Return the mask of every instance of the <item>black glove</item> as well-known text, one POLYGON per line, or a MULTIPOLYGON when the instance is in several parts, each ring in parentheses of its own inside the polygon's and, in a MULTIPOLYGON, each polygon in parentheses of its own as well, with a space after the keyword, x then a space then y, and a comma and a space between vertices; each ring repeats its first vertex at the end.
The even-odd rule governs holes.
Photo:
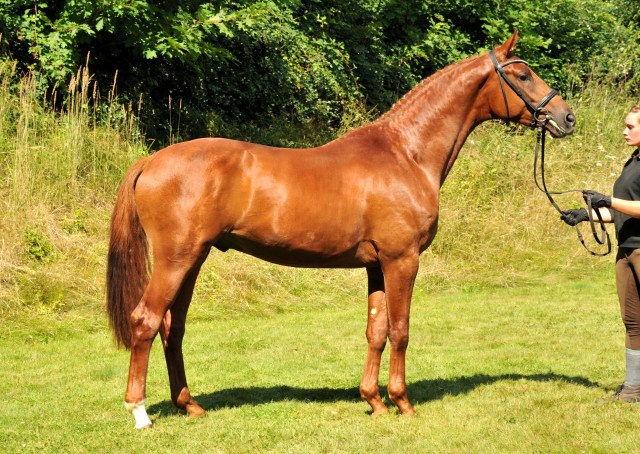
POLYGON ((583 197, 588 204, 588 198, 591 197, 591 206, 594 208, 611 208, 611 196, 607 196, 597 192, 589 190, 583 191, 583 197))
POLYGON ((567 210, 562 212, 561 219, 570 226, 574 226, 581 222, 585 221, 589 219, 588 214, 585 208, 578 209, 573 209, 567 210))

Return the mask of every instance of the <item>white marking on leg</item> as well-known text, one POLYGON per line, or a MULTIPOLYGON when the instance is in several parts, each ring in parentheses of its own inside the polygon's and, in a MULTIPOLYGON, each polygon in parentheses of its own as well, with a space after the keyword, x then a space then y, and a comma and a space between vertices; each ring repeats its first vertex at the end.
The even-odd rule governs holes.
POLYGON ((147 414, 145 407, 145 400, 135 403, 129 403, 125 402, 125 406, 126 410, 133 414, 136 422, 135 428, 138 429, 151 427, 152 424, 147 414))

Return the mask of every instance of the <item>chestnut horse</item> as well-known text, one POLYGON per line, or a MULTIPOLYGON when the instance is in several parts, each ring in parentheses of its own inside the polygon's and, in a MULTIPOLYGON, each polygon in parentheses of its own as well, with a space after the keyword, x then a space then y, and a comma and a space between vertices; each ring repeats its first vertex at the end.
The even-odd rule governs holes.
POLYGON ((408 345, 410 304, 421 253, 430 245, 437 231, 439 191, 469 133, 481 122, 491 119, 506 119, 529 125, 533 115, 514 87, 531 102, 548 102, 542 113, 546 130, 556 138, 572 133, 576 118, 562 98, 549 96, 550 88, 521 60, 511 62, 518 37, 517 30, 505 43, 494 49, 496 67, 489 52, 449 66, 417 85, 385 115, 325 145, 310 149, 283 149, 219 138, 207 138, 176 144, 135 162, 129 169, 120 188, 112 217, 107 276, 107 307, 117 343, 132 351, 124 406, 135 415, 136 429, 152 426, 145 409, 146 379, 150 347, 158 331, 163 342, 173 403, 193 417, 206 413, 192 398, 186 382, 182 351, 185 320, 198 273, 212 246, 220 250, 234 249, 271 262, 296 267, 366 268, 368 276, 368 351, 360 388, 361 396, 372 406, 372 417, 388 412, 379 393, 378 379, 381 357, 388 337, 391 349, 388 394, 404 416, 415 413, 407 397, 405 378, 405 353, 408 345), (498 65, 512 84, 506 91, 497 72, 498 65), (148 248, 153 253, 153 269, 149 278, 148 248))

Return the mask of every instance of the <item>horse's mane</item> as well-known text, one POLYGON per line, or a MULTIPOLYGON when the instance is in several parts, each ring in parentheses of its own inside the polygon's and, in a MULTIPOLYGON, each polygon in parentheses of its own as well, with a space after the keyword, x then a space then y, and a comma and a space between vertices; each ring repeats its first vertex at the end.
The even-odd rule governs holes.
POLYGON ((371 123, 370 125, 381 123, 393 117, 398 113, 402 111, 411 104, 415 100, 421 98, 437 88, 439 89, 444 85, 449 86, 456 75, 460 70, 481 56, 473 56, 466 59, 459 61, 439 70, 435 73, 421 81, 403 96, 385 113, 371 123))

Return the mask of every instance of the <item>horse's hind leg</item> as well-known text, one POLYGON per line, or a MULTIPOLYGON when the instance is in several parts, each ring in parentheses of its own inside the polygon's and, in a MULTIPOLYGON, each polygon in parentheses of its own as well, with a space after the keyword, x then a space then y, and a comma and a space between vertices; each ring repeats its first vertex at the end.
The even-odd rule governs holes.
POLYGON ((379 392, 379 371, 382 353, 386 344, 388 324, 386 301, 383 276, 380 268, 368 268, 368 320, 366 333, 368 344, 368 351, 363 376, 360 387, 361 396, 372 406, 372 419, 383 413, 388 413, 388 410, 382 401, 379 392))
POLYGON ((168 309, 175 302, 179 292, 184 287, 185 281, 192 271, 196 270, 206 255, 202 250, 178 251, 174 248, 170 251, 160 251, 154 250, 154 269, 148 286, 141 300, 131 315, 132 331, 131 355, 128 384, 125 399, 125 406, 134 416, 136 420, 136 428, 150 427, 151 423, 145 410, 146 380, 150 348, 168 309))
MULTIPOLYGON (((160 333, 163 343, 163 347, 168 371, 172 401, 176 407, 187 412, 192 418, 205 414, 205 410, 196 403, 191 396, 187 383, 182 350, 182 342, 184 337, 186 316, 192 297, 195 284, 202 262, 200 262, 187 276, 174 303, 166 313, 160 328, 160 333)), ((202 260, 207 256, 205 254, 202 260)))

